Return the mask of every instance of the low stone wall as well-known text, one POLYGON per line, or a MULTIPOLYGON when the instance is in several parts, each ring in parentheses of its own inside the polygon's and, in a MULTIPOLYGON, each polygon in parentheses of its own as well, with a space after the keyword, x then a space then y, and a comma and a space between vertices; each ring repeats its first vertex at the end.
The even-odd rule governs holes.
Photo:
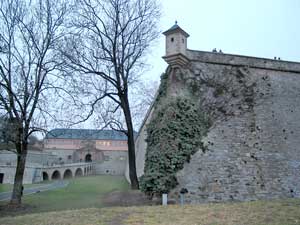
POLYGON ((104 155, 104 160, 101 162, 95 162, 94 166, 95 172, 95 174, 100 174, 119 175, 124 175, 125 171, 126 164, 128 155, 128 152, 126 151, 103 151, 104 155))
MULTIPOLYGON (((27 155, 26 162, 29 163, 37 163, 41 165, 50 165, 54 163, 58 162, 58 157, 49 152, 42 152, 31 150, 29 150, 27 155)), ((0 163, 8 165, 16 164, 17 158, 16 154, 12 152, 8 151, 0 151, 0 163)))
MULTIPOLYGON (((2 183, 14 184, 14 180, 16 168, 17 167, 13 166, 0 165, 0 174, 3 174, 3 179, 2 183)), ((34 182, 40 182, 41 180, 34 181, 35 177, 36 168, 32 167, 26 167, 24 172, 24 176, 23 183, 26 184, 30 184, 34 182)))

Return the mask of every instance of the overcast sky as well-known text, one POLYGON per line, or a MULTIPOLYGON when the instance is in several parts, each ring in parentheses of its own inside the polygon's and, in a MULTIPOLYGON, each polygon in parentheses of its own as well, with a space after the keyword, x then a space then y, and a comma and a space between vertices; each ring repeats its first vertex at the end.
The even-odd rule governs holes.
MULTIPOLYGON (((180 27, 190 34, 188 41, 188 49, 210 51, 214 48, 221 49, 225 53, 271 58, 275 56, 280 57, 284 60, 300 62, 300 0, 161 0, 163 14, 161 20, 160 28, 162 32, 170 28, 174 23, 176 19, 180 27)), ((162 34, 155 46, 149 59, 149 63, 152 69, 146 73, 146 77, 155 80, 159 80, 160 75, 165 69, 167 65, 161 57, 164 55, 165 48, 164 43, 164 37, 162 34)))
MULTIPOLYGON (((300 0, 156 0, 161 2, 162 10, 162 16, 160 26, 160 31, 162 32, 170 28, 177 20, 180 27, 190 34, 187 45, 189 49, 207 51, 212 51, 213 48, 221 49, 225 53, 270 58, 279 57, 283 60, 294 61, 300 62, 300 0)), ((168 66, 161 57, 165 54, 165 37, 161 34, 149 57, 148 63, 150 67, 149 71, 143 74, 144 79, 149 80, 160 81, 160 76, 168 66)), ((91 121, 85 124, 79 124, 83 128, 88 128, 95 127, 91 121)))

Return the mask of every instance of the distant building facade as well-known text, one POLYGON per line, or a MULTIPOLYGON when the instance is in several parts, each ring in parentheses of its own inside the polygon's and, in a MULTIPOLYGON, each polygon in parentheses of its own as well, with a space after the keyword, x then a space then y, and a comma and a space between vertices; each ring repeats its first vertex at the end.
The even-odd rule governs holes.
MULTIPOLYGON (((45 180, 60 179, 96 174, 123 175, 125 172, 127 157, 127 136, 121 132, 110 130, 71 129, 55 129, 48 132, 42 143, 37 146, 30 146, 27 157, 23 183, 33 183, 40 182, 45 180)), ((15 153, 2 150, 0 153, 0 183, 13 183, 16 169, 17 157, 15 153)))
POLYGON ((55 129, 48 132, 44 140, 44 146, 43 153, 50 153, 57 156, 61 163, 69 163, 90 162, 94 162, 94 170, 95 174, 100 174, 123 175, 125 171, 125 167, 127 158, 127 137, 124 133, 112 130, 102 130, 80 129, 55 129))

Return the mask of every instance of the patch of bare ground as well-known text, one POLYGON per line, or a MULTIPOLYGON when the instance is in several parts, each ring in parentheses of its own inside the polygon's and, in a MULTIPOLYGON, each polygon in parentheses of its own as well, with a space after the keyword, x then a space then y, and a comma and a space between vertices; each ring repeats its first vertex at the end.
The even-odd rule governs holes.
POLYGON ((114 216, 108 224, 109 225, 125 225, 124 222, 129 216, 130 216, 131 212, 120 212, 118 215, 114 216))
POLYGON ((127 191, 115 191, 110 193, 103 197, 102 201, 104 206, 108 207, 119 206, 137 206, 156 205, 160 204, 160 200, 156 199, 150 200, 145 194, 138 190, 131 190, 127 191))
POLYGON ((4 205, 0 205, 0 217, 11 216, 12 216, 20 215, 32 212, 36 209, 36 206, 31 205, 27 204, 22 204, 17 206, 17 205, 6 204, 4 205))

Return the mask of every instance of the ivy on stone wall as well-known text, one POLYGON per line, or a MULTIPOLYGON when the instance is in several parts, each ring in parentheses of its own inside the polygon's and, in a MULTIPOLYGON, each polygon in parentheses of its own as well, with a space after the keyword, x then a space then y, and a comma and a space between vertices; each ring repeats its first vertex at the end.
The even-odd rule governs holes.
POLYGON ((167 92, 167 87, 168 77, 167 73, 163 73, 160 77, 160 85, 159 87, 157 96, 155 100, 156 101, 155 104, 157 104, 162 98, 166 96, 167 92))
POLYGON ((144 174, 141 178, 140 182, 141 190, 150 196, 156 194, 167 193, 177 185, 176 172, 182 169, 185 162, 188 162, 193 154, 200 149, 205 152, 205 148, 201 141, 204 136, 206 136, 208 129, 210 126, 210 121, 206 114, 200 111, 198 107, 193 103, 192 99, 180 97, 175 97, 171 98, 167 98, 165 102, 161 102, 157 107, 153 116, 150 122, 147 126, 147 147, 144 171, 144 174))

